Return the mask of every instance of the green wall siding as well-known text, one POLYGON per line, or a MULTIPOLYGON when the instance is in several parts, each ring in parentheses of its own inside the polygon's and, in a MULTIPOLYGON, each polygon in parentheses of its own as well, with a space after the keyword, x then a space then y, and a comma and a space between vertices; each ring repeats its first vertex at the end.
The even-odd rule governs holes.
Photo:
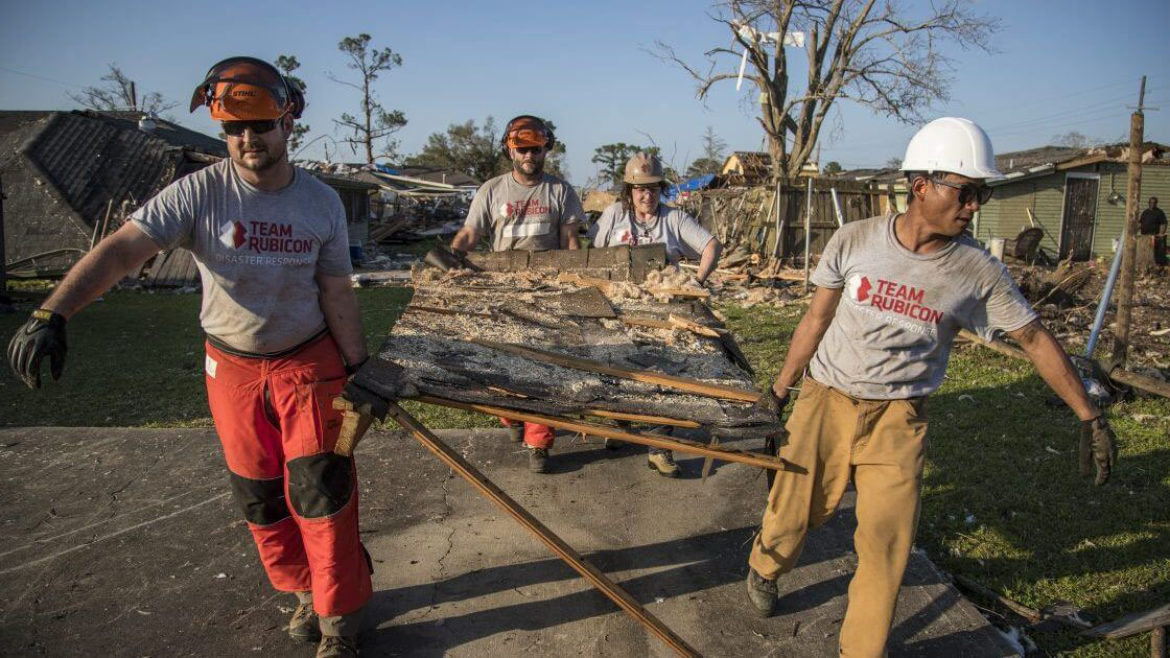
MULTIPOLYGON (((1044 176, 996 186, 994 197, 980 212, 977 238, 986 241, 994 237, 1013 239, 1028 223, 1026 209, 1031 207, 1037 223, 1046 232, 1041 246, 1053 255, 1057 254, 1063 209, 1065 181, 1068 173, 1094 174, 1099 175, 1096 216, 1093 237, 1093 252, 1095 257, 1108 258, 1113 254, 1113 240, 1119 236, 1125 221, 1125 197, 1127 193, 1128 174, 1126 164, 1107 162, 1052 173, 1044 176), (1114 189, 1123 196, 1123 200, 1115 205, 1107 200, 1114 189)), ((1170 208, 1170 165, 1148 165, 1143 168, 1140 209, 1146 208, 1149 196, 1157 196, 1162 209, 1170 208)))

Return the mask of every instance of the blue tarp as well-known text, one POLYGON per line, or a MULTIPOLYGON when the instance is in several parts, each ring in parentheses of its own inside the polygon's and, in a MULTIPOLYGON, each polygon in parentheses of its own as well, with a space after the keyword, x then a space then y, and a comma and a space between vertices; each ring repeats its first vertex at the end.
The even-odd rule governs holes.
POLYGON ((667 200, 672 200, 678 197, 681 192, 689 192, 704 189, 710 185, 715 179, 715 174, 707 174, 686 181, 680 184, 668 187, 664 195, 667 200))

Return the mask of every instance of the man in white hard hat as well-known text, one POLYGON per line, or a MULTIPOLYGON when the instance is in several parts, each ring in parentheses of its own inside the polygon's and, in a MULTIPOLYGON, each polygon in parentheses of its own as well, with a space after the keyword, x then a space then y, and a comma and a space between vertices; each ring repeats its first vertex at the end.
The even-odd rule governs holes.
POLYGON ((857 491, 855 546, 859 564, 849 587, 849 604, 840 634, 841 656, 883 656, 899 589, 916 530, 927 423, 925 398, 941 384, 955 334, 964 327, 987 339, 1002 331, 1019 342, 1044 380, 1082 421, 1081 467, 1096 463, 1098 484, 1104 484, 1116 459, 1115 439, 1104 416, 1087 395, 1068 357, 1021 295, 1004 266, 985 251, 965 232, 974 214, 992 195, 985 181, 998 177, 990 141, 980 127, 968 120, 948 117, 928 123, 910 142, 903 164, 909 190, 908 210, 847 224, 833 235, 811 280, 818 288, 793 336, 787 358, 770 391, 780 409, 804 372, 803 384, 787 425, 789 437, 779 454, 807 472, 778 471, 749 560, 748 591, 752 603, 764 617, 773 613, 777 599, 776 577, 794 568, 808 530, 832 517, 851 479, 857 491))

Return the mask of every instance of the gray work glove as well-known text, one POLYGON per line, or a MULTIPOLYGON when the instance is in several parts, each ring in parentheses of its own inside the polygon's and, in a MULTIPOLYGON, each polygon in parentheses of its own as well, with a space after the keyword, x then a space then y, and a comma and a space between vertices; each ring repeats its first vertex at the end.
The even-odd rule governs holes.
POLYGON ((45 309, 36 309, 25 324, 19 328, 9 343, 7 354, 9 364, 26 385, 34 389, 39 388, 41 383, 40 373, 42 360, 45 356, 50 356, 50 370, 54 380, 58 380, 62 374, 67 350, 65 325, 66 321, 63 315, 45 309))
POLYGON ((1095 485, 1102 485, 1106 483, 1116 462, 1118 453, 1115 434, 1102 414, 1096 418, 1082 422, 1079 450, 1081 474, 1087 476, 1091 474, 1092 466, 1096 468, 1095 485))

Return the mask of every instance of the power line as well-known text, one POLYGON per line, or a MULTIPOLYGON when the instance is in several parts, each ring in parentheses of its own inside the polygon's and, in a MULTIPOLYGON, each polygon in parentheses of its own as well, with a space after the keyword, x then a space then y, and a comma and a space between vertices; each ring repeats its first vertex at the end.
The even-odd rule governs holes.
POLYGON ((0 66, 0 70, 19 75, 31 78, 58 84, 72 89, 77 87, 77 85, 54 79, 2 66, 0 66))

